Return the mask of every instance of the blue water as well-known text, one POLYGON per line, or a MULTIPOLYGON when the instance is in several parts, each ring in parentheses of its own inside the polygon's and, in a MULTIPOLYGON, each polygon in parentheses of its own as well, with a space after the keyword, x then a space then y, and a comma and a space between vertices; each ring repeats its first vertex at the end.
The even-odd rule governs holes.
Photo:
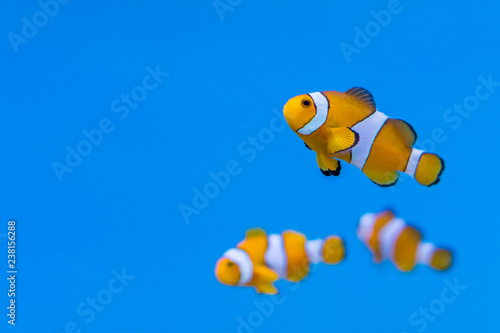
POLYGON ((500 97, 499 3, 491 1, 476 5, 463 2, 385 1, 220 1, 217 10, 211 1, 110 1, 73 1, 57 5, 29 1, 4 3, 0 18, 1 145, 0 266, 7 277, 7 221, 16 220, 16 328, 7 323, 8 282, 2 277, 0 327, 1 332, 99 332, 122 333, 155 332, 460 332, 499 331, 498 206, 497 139, 500 97), (355 85, 370 89, 381 112, 410 122, 419 135, 418 145, 441 155, 447 164, 440 184, 427 189, 404 175, 394 188, 374 186, 358 169, 344 162, 340 177, 323 177, 316 166, 315 156, 282 121, 282 105, 294 95, 323 90, 344 91, 355 85), (259 226, 273 234, 291 228, 313 238, 336 234, 345 238, 348 253, 345 261, 337 266, 319 265, 301 284, 279 281, 280 297, 259 296, 252 288, 232 288, 218 284, 213 272, 216 260, 244 237, 246 229, 259 226), (386 262, 377 267, 354 232, 360 215, 392 207, 400 217, 419 227, 427 240, 453 248, 455 256, 453 268, 442 274, 423 266, 405 275, 386 262), (211 178, 227 168, 232 176, 218 187, 211 178), (197 201, 196 192, 207 190, 210 198, 197 201), (190 215, 180 212, 190 206, 190 215))

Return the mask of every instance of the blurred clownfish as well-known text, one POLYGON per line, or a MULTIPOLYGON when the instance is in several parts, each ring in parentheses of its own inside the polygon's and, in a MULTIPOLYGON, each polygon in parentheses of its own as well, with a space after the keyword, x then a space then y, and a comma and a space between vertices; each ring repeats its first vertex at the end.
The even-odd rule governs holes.
POLYGON ((364 88, 355 87, 343 92, 331 91, 317 92, 296 96, 289 100, 284 107, 284 115, 290 127, 305 142, 306 146, 317 153, 317 163, 322 173, 327 176, 340 174, 341 165, 339 160, 345 161, 361 169, 366 176, 375 183, 381 186, 391 186, 395 184, 399 177, 398 171, 406 173, 417 180, 421 185, 430 186, 439 182, 439 178, 444 168, 444 161, 436 155, 413 148, 417 137, 415 132, 409 124, 402 120, 390 118, 377 110, 372 94, 364 88))
POLYGON ((392 211, 385 211, 377 214, 366 214, 362 216, 357 231, 357 236, 369 249, 372 253, 374 262, 379 263, 385 259, 389 260, 400 270, 405 272, 410 271, 414 268, 417 263, 427 265, 436 270, 442 271, 450 267, 452 260, 452 255, 449 250, 437 247, 431 243, 421 242, 422 238, 420 232, 411 226, 405 224, 404 220, 395 217, 392 211))
POLYGON ((258 293, 271 294, 278 293, 274 283, 280 277, 296 283, 308 275, 310 264, 322 262, 330 264, 336 264, 343 260, 345 253, 344 243, 339 236, 330 236, 325 239, 307 240, 303 234, 289 230, 279 234, 272 234, 268 235, 260 228, 247 230, 245 239, 239 243, 237 247, 226 251, 216 264, 215 275, 219 282, 226 285, 235 286, 245 286, 254 287, 258 293))

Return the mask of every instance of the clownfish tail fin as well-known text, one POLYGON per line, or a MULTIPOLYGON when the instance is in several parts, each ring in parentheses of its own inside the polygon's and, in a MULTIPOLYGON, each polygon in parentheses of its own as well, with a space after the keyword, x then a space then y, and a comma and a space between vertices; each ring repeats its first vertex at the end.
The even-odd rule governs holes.
POLYGON ((452 252, 449 250, 441 248, 438 248, 435 252, 430 263, 430 266, 435 269, 441 271, 447 270, 451 265, 452 263, 452 252))
POLYGON ((444 161, 436 154, 426 152, 413 148, 409 158, 405 172, 416 179, 419 184, 426 186, 431 186, 436 184, 440 181, 440 177, 445 167, 444 161))
POLYGON ((344 259, 345 255, 345 248, 343 240, 338 236, 329 236, 324 240, 322 252, 323 256, 323 262, 330 264, 336 264, 340 262, 344 259))
POLYGON ((436 270, 441 271, 447 270, 452 264, 452 253, 449 249, 439 248, 434 245, 429 243, 422 242, 419 246, 417 252, 417 258, 418 262, 422 264, 427 265, 436 270))

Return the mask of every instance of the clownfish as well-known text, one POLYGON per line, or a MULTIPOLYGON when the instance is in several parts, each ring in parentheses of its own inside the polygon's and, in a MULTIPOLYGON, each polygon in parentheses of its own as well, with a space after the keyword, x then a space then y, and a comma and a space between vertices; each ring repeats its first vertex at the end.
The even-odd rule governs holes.
POLYGON ((290 99, 284 106, 284 116, 289 126, 305 142, 306 147, 316 152, 317 156, 317 163, 322 173, 327 176, 339 176, 341 168, 339 159, 345 161, 359 168, 370 180, 381 186, 393 186, 399 178, 399 171, 414 177, 421 185, 430 186, 439 182, 440 176, 444 169, 444 161, 436 155, 412 147, 416 141, 417 135, 411 126, 403 120, 390 118, 377 110, 372 94, 364 88, 355 87, 343 92, 332 91, 316 92, 297 96, 290 99))
POLYGON ((433 243, 422 242, 422 237, 419 231, 413 227, 405 224, 404 220, 397 218, 390 210, 375 214, 375 213, 366 214, 361 217, 359 225, 357 229, 357 236, 368 248, 372 252, 374 262, 379 263, 385 259, 390 260, 400 271, 407 272, 413 270, 417 263, 429 266, 434 269, 440 271, 446 270, 450 267, 452 260, 452 254, 449 250, 436 247, 433 243))
POLYGON ((231 286, 243 286, 254 287, 258 293, 274 294, 278 292, 274 285, 275 281, 281 278, 294 282, 298 282, 307 276, 309 272, 310 264, 323 262, 329 264, 336 264, 343 260, 345 253, 344 243, 339 236, 330 236, 325 239, 307 240, 303 234, 290 230, 285 231, 280 234, 273 234, 267 235, 265 231, 259 228, 247 230, 244 240, 235 247, 226 251, 216 264, 215 271, 215 276, 220 283, 231 286))

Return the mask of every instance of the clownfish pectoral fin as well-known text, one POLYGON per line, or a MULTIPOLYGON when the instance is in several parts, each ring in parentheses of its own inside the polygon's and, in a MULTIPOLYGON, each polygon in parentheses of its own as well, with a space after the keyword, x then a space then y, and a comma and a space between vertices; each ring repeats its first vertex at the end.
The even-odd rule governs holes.
POLYGON ((259 228, 254 228, 246 231, 245 237, 248 238, 261 236, 265 236, 267 235, 266 233, 263 229, 259 228))
POLYGON ((267 294, 276 294, 277 290, 273 284, 280 276, 273 270, 265 266, 261 265, 254 267, 254 285, 257 291, 257 292, 267 294))
POLYGON ((341 170, 341 166, 340 161, 337 160, 326 154, 321 154, 317 153, 317 162, 318 166, 323 174, 326 176, 337 176, 339 175, 341 170))
POLYGON ((399 173, 396 171, 391 171, 385 170, 387 171, 375 170, 368 170, 365 168, 363 168, 363 172, 371 181, 380 186, 384 187, 388 187, 392 186, 396 184, 399 178, 399 173))
POLYGON ((269 283, 263 283, 255 285, 255 288, 257 292, 263 294, 274 295, 278 293, 278 291, 276 287, 273 284, 269 283))
POLYGON ((266 282, 268 283, 276 281, 279 277, 278 273, 277 273, 273 270, 263 265, 259 265, 254 267, 254 279, 255 279, 257 283, 262 282, 266 282))
POLYGON ((373 96, 369 91, 364 88, 358 87, 354 87, 349 89, 344 93, 351 96, 357 99, 358 101, 367 105, 371 108, 372 111, 376 111, 376 107, 375 102, 373 98, 373 96))
POLYGON ((353 147, 359 142, 359 134, 350 128, 346 127, 338 127, 330 129, 330 137, 328 141, 327 149, 328 153, 332 154, 336 154, 344 152, 353 147))

